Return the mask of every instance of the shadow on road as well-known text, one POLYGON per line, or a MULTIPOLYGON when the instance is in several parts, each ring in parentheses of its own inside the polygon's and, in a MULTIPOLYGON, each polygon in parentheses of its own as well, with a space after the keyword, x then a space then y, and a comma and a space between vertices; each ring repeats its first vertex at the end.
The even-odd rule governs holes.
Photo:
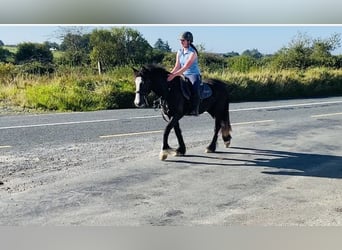
POLYGON ((177 160, 169 160, 169 162, 194 164, 195 165, 229 166, 254 166, 256 167, 271 168, 266 171, 261 172, 265 174, 278 175, 306 176, 326 178, 342 178, 342 156, 327 155, 307 153, 300 153, 284 151, 270 150, 241 147, 230 147, 231 151, 220 152, 220 151, 212 154, 204 155, 187 155, 186 158, 202 158, 207 160, 202 162, 187 160, 184 158, 177 160))

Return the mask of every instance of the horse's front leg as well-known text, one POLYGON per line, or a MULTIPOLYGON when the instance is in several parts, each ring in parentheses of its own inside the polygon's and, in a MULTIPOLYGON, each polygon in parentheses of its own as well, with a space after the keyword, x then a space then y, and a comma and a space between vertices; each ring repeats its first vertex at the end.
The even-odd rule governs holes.
MULTIPOLYGON (((179 131, 180 131, 178 122, 180 118, 177 116, 173 116, 172 118, 167 125, 164 130, 163 137, 163 142, 161 151, 159 156, 160 160, 164 160, 169 156, 167 155, 172 154, 176 155, 177 153, 177 151, 169 146, 168 141, 168 139, 171 129, 178 127, 179 131)), ((176 128, 175 131, 177 131, 178 130, 176 128)), ((176 132, 176 133, 177 134, 179 132, 176 132)), ((181 140, 183 140, 182 138, 181 140)), ((178 139, 178 136, 177 137, 178 139)), ((183 143, 184 145, 184 142, 183 143)))
POLYGON ((174 127, 175 132, 178 142, 179 146, 176 151, 176 156, 181 156, 185 155, 186 151, 186 147, 184 142, 181 130, 179 124, 179 122, 177 122, 174 127))

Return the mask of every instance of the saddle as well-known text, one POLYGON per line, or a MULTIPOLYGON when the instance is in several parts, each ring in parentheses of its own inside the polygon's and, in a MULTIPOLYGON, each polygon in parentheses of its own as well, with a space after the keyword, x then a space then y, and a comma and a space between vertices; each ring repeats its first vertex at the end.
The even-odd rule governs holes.
MULTIPOLYGON (((188 78, 184 77, 181 77, 181 90, 184 97, 188 100, 190 100, 191 96, 191 93, 192 85, 188 78)), ((202 81, 199 87, 200 97, 201 100, 205 99, 211 96, 212 94, 212 90, 208 84, 202 81)))

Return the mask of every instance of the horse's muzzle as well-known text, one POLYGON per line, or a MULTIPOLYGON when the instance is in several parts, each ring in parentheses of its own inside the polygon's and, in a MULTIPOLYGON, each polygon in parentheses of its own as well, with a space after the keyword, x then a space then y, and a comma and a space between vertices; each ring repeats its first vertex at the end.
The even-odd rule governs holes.
POLYGON ((146 101, 144 97, 140 97, 142 96, 138 93, 137 92, 135 98, 134 102, 135 106, 139 108, 142 108, 146 106, 146 101))

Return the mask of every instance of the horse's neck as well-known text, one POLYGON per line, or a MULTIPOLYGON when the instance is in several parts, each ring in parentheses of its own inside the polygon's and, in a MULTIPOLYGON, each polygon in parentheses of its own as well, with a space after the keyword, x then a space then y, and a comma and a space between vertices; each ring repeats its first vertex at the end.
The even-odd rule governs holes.
POLYGON ((166 98, 168 94, 168 84, 169 84, 166 79, 155 79, 154 82, 154 86, 153 90, 157 95, 161 97, 166 98))

